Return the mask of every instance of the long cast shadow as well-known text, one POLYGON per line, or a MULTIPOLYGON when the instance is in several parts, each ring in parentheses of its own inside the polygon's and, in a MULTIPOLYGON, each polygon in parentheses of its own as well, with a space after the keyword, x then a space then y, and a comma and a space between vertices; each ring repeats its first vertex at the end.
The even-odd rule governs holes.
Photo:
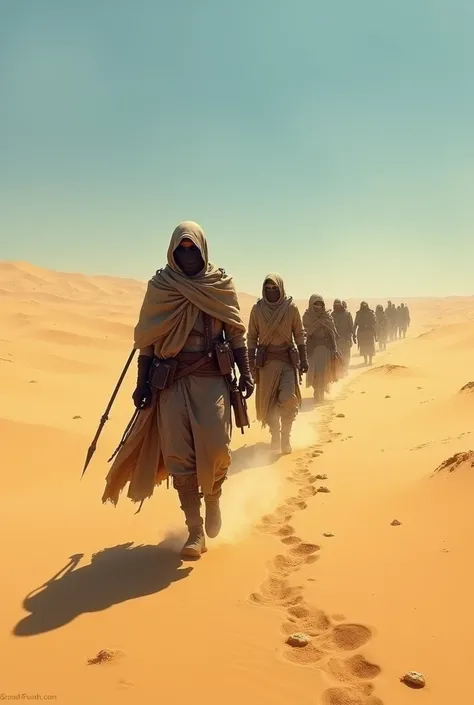
POLYGON ((228 474, 231 475, 253 468, 274 464, 281 455, 271 451, 269 443, 259 442, 250 446, 246 445, 232 452, 232 462, 229 469, 228 474))
POLYGON ((181 568, 182 564, 179 554, 171 545, 168 539, 157 545, 141 545, 133 546, 132 542, 104 549, 93 555, 90 564, 77 568, 84 554, 77 554, 70 556, 68 563, 55 575, 43 585, 37 588, 27 595, 23 602, 24 609, 30 613, 13 628, 13 635, 21 637, 37 635, 65 626, 81 614, 101 611, 119 603, 157 593, 169 587, 172 582, 185 578, 192 571, 191 567, 181 568))

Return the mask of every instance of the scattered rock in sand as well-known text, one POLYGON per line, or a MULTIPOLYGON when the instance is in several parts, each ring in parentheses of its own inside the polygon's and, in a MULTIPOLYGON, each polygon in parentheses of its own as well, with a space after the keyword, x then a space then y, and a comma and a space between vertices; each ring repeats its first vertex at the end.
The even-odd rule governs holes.
POLYGON ((386 395, 385 398, 385 399, 389 399, 392 397, 390 395, 386 395))
POLYGON ((403 365, 390 364, 386 364, 384 365, 378 366, 372 369, 371 371, 372 373, 381 372, 385 372, 385 374, 390 374, 398 370, 404 370, 408 369, 407 367, 403 365))
POLYGON ((293 647, 303 647, 308 645, 311 641, 309 636, 303 633, 294 633, 289 636, 286 641, 287 644, 293 647))
POLYGON ((425 677, 419 672, 412 671, 407 673, 399 680, 406 685, 411 688, 420 689, 425 687, 426 683, 425 677))
POLYGON ((471 449, 469 451, 457 453, 444 461, 439 465, 436 469, 433 474, 436 474, 442 471, 446 470, 450 473, 458 469, 461 465, 465 464, 474 467, 474 453, 471 449))
POLYGON ((324 486, 322 486, 317 489, 317 492, 324 493, 330 493, 330 489, 324 486))
POLYGON ((39 382, 36 380, 31 380, 30 379, 29 384, 35 384, 39 382))
POLYGON ((461 388, 460 393, 471 392, 473 392, 474 390, 474 382, 472 381, 466 384, 461 388))
POLYGON ((340 413, 336 415, 336 418, 345 418, 345 414, 341 413, 340 413))
POLYGON ((323 533, 323 536, 327 538, 331 538, 334 537, 334 534, 330 532, 327 532, 323 533))
POLYGON ((359 392, 362 394, 366 394, 366 392, 364 391, 359 392))
POLYGON ((312 456, 313 457, 317 457, 323 453, 323 451, 321 450, 316 450, 311 454, 312 456))
POLYGON ((325 474, 319 474, 314 478, 317 480, 327 480, 328 478, 329 477, 325 474))
POLYGON ((399 520, 395 519, 391 522, 391 526, 400 526, 402 524, 399 520))
POLYGON ((422 390, 423 388, 424 387, 418 386, 417 385, 417 390, 422 390))
POLYGON ((122 655, 119 651, 115 651, 108 649, 104 649, 99 651, 95 657, 88 659, 88 665, 95 665, 100 664, 112 661, 122 655))
POLYGON ((76 420, 81 419, 83 418, 79 415, 75 415, 74 417, 73 415, 73 420, 76 420))

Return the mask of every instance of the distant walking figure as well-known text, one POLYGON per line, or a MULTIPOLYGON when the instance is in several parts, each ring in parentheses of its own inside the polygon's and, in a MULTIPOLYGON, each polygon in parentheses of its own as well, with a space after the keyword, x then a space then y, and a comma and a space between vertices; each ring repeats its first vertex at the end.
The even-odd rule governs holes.
POLYGON ((358 312, 357 312, 354 324, 354 343, 358 343, 360 353, 364 358, 364 363, 372 365, 372 359, 375 354, 375 342, 377 338, 376 331, 376 321, 374 313, 369 307, 367 302, 363 301, 358 312))

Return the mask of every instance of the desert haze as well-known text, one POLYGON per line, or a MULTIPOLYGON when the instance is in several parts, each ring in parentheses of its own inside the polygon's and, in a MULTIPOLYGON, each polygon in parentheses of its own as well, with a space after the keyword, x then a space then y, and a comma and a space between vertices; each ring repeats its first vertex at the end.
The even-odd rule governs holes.
MULTIPOLYGON (((474 626, 473 518, 474 464, 472 425, 474 402, 474 298, 393 299, 409 304, 412 322, 407 340, 391 343, 370 368, 361 367, 354 350, 350 377, 334 386, 330 401, 316 411, 306 400, 294 428, 294 454, 274 460, 268 451, 268 437, 254 422, 247 434, 233 433, 233 463, 223 499, 223 530, 199 563, 183 563, 178 556, 184 533, 176 493, 161 486, 136 516, 136 507, 124 496, 116 507, 100 504, 108 462, 131 415, 136 366, 128 373, 88 471, 80 482, 85 453, 132 346, 132 333, 146 284, 137 281, 48 271, 26 263, 0 262, 0 427, 4 478, 0 527, 4 538, 1 622, 1 696, 39 696, 62 705, 148 703, 252 705, 450 705, 473 702, 474 688, 470 672, 474 626), (423 673, 427 687, 413 691, 399 680, 410 670, 423 673), (311 635, 309 647, 293 649, 284 642, 295 631, 311 635)), ((255 297, 242 293, 240 300, 246 320, 255 297)), ((352 314, 360 302, 347 300, 352 314)))

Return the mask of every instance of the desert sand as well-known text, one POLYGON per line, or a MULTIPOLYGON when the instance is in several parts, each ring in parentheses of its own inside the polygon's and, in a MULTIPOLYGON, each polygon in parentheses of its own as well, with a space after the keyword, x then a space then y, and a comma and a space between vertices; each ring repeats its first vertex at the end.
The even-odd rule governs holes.
MULTIPOLYGON (((349 377, 333 387, 329 402, 315 410, 306 398, 294 431, 294 455, 275 459, 269 453, 266 434, 254 422, 245 436, 234 432, 232 473, 225 487, 223 532, 198 563, 181 563, 178 553, 185 531, 174 491, 161 486, 140 511, 124 496, 116 508, 100 504, 108 461, 131 414, 135 367, 128 374, 87 474, 80 480, 85 453, 131 347, 132 331, 145 285, 137 281, 52 272, 22 262, 0 264, 0 425, 3 475, 0 526, 3 543, 2 599, 0 608, 1 694, 25 699, 39 695, 60 705, 132 703, 298 705, 441 705, 472 702, 474 691, 470 670, 474 624, 473 518, 474 466, 472 416, 474 405, 474 298, 407 300, 413 321, 407 339, 390 344, 369 369, 355 355, 349 377), (399 678, 412 669, 425 674, 425 689, 411 690, 399 678), (284 642, 293 632, 304 632, 312 638, 307 648, 292 648, 284 642), (111 659, 89 663, 103 650, 111 659)), ((255 298, 241 295, 242 308, 247 315, 255 298)))

